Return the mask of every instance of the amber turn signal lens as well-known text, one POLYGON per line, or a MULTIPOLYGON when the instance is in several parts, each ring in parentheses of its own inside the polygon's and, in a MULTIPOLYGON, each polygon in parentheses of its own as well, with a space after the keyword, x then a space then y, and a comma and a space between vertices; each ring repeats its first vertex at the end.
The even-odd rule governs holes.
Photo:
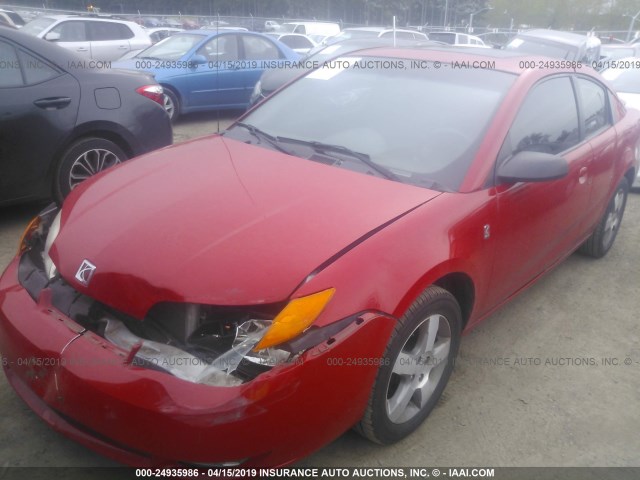
POLYGON ((18 253, 20 255, 29 250, 28 241, 36 230, 38 229, 42 221, 40 215, 31 220, 25 229, 20 239, 18 253))
POLYGON ((331 288, 311 295, 291 300, 283 310, 278 314, 265 334, 260 341, 254 348, 255 352, 287 341, 297 336, 309 327, 317 318, 331 299, 335 292, 335 288, 331 288))

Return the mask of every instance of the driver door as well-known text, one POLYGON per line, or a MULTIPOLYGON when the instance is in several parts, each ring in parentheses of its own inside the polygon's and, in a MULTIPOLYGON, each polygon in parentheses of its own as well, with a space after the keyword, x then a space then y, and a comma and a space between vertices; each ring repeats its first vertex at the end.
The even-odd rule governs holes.
POLYGON ((588 166, 592 157, 592 149, 588 142, 582 140, 575 94, 572 79, 567 75, 561 75, 541 82, 534 86, 521 106, 500 154, 500 160, 504 161, 519 151, 534 151, 560 155, 569 163, 568 175, 558 180, 535 183, 497 184, 498 224, 491 231, 496 241, 496 251, 491 292, 493 304, 498 304, 523 287, 572 250, 581 237, 588 206, 590 191, 588 166))

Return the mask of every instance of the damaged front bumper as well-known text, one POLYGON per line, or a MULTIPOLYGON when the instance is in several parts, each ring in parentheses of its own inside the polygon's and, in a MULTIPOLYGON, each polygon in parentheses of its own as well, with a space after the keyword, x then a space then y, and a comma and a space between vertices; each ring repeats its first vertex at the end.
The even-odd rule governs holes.
POLYGON ((45 286, 35 300, 18 281, 19 258, 9 265, 0 281, 0 349, 4 368, 10 383, 33 410, 55 429, 93 449, 120 462, 135 466, 210 465, 281 466, 301 458, 337 437, 359 420, 364 411, 374 379, 394 323, 392 318, 374 312, 357 315, 341 329, 288 362, 274 367, 239 385, 219 387, 190 382, 163 371, 132 363, 130 352, 77 323, 55 306, 54 292, 45 286))

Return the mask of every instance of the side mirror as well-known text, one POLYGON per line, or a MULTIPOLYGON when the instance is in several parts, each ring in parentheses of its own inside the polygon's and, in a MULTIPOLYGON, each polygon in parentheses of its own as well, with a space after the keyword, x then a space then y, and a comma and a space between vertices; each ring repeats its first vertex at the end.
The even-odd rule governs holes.
POLYGON ((197 65, 202 65, 207 64, 207 59, 202 55, 198 54, 194 54, 191 58, 191 62, 190 63, 197 65))
POLYGON ((500 182, 506 183, 529 182, 540 182, 553 180, 565 177, 568 173, 568 163, 563 157, 546 153, 527 151, 521 151, 510 158, 499 166, 497 172, 497 177, 500 182))
POLYGON ((44 37, 45 40, 53 42, 59 41, 61 37, 61 34, 57 32, 48 32, 44 37))

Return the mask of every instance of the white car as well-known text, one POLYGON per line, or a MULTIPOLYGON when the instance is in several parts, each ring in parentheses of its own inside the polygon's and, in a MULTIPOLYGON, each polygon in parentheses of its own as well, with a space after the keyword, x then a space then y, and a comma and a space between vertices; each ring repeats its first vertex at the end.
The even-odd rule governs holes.
POLYGON ((265 34, 283 43, 296 52, 305 55, 312 49, 318 44, 307 35, 287 33, 288 34, 276 33, 267 33, 265 34))
POLYGON ((435 41, 440 41, 451 45, 460 46, 484 48, 491 48, 490 46, 486 45, 482 39, 476 36, 462 33, 447 31, 429 32, 429 39, 435 41))
POLYGON ((281 27, 279 23, 275 21, 271 20, 266 20, 264 23, 264 31, 267 32, 275 32, 279 31, 281 27))
POLYGON ((327 22, 288 22, 282 24, 277 32, 284 33, 295 33, 307 35, 320 35, 331 36, 339 34, 341 29, 339 23, 327 22))
MULTIPOLYGON (((616 92, 627 108, 631 108, 640 110, 640 57, 628 57, 627 58, 617 59, 609 61, 610 67, 601 72, 602 77, 609 81, 613 88, 616 92)), ((636 188, 640 188, 640 171, 638 171, 632 187, 636 188)))
POLYGON ((143 27, 134 22, 105 17, 66 15, 45 15, 37 18, 23 26, 21 31, 55 43, 62 47, 74 52, 84 59, 89 59, 105 61, 116 60, 131 50, 140 50, 151 45, 151 39, 143 27))

